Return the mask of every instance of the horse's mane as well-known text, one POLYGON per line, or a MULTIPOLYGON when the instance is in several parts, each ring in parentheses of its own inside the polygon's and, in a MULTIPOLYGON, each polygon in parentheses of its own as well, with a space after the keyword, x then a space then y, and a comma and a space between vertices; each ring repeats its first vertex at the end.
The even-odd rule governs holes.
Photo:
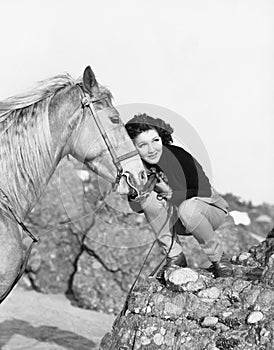
POLYGON ((14 209, 18 212, 24 203, 28 202, 28 191, 38 196, 40 195, 39 190, 45 176, 45 171, 52 164, 51 139, 48 114, 48 107, 50 99, 57 91, 66 87, 75 85, 76 81, 67 74, 63 74, 46 80, 40 81, 35 88, 25 93, 12 97, 0 102, 0 160, 1 168, 0 187, 6 194, 14 209))
POLYGON ((27 92, 10 97, 0 102, 0 122, 9 117, 9 114, 15 110, 24 108, 45 99, 50 96, 52 96, 57 90, 61 89, 70 85, 75 85, 75 80, 68 74, 63 74, 38 82, 36 86, 27 92))

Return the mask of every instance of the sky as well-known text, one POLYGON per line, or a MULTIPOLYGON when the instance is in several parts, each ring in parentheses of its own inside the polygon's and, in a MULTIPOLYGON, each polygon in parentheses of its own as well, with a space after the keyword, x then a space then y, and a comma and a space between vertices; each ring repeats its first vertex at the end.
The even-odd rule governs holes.
POLYGON ((232 193, 256 205, 263 203, 274 204, 273 157, 274 141, 273 135, 274 91, 274 48, 273 31, 274 2, 270 0, 173 0, 168 2, 161 0, 119 0, 113 1, 73 0, 1 0, 0 7, 1 18, 0 25, 0 100, 29 89, 38 81, 66 72, 75 78, 81 76, 85 67, 90 64, 99 82, 108 87, 114 95, 114 103, 118 108, 124 123, 137 112, 147 112, 156 117, 164 117, 174 128, 174 140, 191 152, 203 166, 215 188, 221 193, 232 193))

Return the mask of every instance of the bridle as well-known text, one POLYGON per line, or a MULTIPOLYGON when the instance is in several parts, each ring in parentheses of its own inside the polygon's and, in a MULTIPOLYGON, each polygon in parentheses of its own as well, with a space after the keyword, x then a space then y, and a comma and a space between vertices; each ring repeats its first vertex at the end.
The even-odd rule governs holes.
POLYGON ((84 115, 85 113, 85 109, 88 107, 94 120, 110 154, 117 171, 117 173, 115 181, 112 185, 112 190, 116 190, 119 184, 122 177, 124 176, 129 187, 131 193, 134 193, 134 201, 140 201, 147 197, 151 191, 151 184, 152 178, 148 181, 144 187, 144 190, 140 192, 130 181, 130 174, 126 171, 124 171, 121 162, 125 160, 133 157, 139 154, 137 150, 133 150, 122 155, 118 156, 99 117, 95 109, 93 104, 97 103, 104 99, 104 98, 93 100, 88 93, 84 91, 80 84, 77 84, 78 89, 79 87, 81 97, 82 97, 81 103, 84 115))
POLYGON ((122 177, 125 176, 127 181, 128 185, 138 192, 136 188, 130 183, 129 178, 129 173, 124 171, 121 162, 125 160, 133 157, 138 155, 137 149, 119 156, 117 154, 99 117, 94 107, 94 104, 104 99, 104 98, 92 100, 89 94, 85 93, 82 87, 78 83, 77 86, 79 88, 82 98, 81 102, 84 115, 87 107, 90 110, 91 114, 100 133, 112 158, 112 160, 116 168, 117 172, 116 178, 112 188, 116 189, 122 177))

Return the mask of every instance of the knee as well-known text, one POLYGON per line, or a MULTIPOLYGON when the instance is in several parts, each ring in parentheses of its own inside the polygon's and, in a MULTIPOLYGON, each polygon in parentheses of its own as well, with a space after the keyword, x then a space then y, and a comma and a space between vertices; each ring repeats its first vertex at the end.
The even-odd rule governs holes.
POLYGON ((199 208, 194 200, 187 200, 182 203, 181 204, 178 209, 179 217, 182 222, 186 228, 193 225, 193 221, 194 223, 202 214, 199 208))

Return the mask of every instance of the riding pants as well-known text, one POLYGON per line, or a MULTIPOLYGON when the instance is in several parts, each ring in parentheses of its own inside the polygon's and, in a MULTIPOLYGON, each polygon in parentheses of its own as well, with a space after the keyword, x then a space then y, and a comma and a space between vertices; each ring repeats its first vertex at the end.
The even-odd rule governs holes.
POLYGON ((150 224, 156 236, 160 246, 169 257, 173 257, 178 255, 182 252, 182 248, 178 239, 177 235, 192 235, 198 242, 210 261, 219 261, 223 253, 223 249, 219 239, 215 231, 223 222, 228 212, 228 204, 217 192, 213 192, 212 196, 208 198, 202 197, 193 197, 182 202, 178 208, 174 206, 170 206, 168 202, 163 199, 159 200, 156 192, 152 191, 146 199, 141 202, 141 206, 147 220, 150 224), (172 230, 175 229, 176 234, 172 237, 172 230))

